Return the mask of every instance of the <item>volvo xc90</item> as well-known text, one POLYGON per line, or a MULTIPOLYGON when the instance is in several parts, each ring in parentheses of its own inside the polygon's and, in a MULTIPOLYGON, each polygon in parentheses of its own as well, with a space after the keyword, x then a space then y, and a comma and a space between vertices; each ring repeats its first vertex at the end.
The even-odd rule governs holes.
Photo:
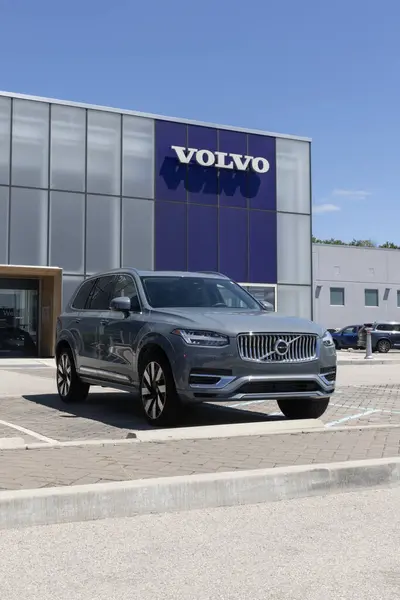
POLYGON ((76 402, 85 400, 92 384, 138 393, 145 417, 152 425, 163 426, 176 424, 184 403, 205 402, 247 401, 255 399, 276 400, 282 413, 289 418, 318 418, 325 412, 335 388, 336 372, 336 351, 331 335, 314 322, 300 318, 283 316, 269 311, 238 284, 221 274, 206 273, 139 271, 132 269, 121 269, 89 277, 78 288, 57 322, 56 352, 58 393, 64 402, 76 402))

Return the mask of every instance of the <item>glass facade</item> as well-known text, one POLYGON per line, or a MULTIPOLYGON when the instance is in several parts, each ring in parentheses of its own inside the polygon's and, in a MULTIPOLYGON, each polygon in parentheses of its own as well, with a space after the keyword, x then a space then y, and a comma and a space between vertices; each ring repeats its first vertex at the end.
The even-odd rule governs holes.
POLYGON ((311 317, 311 225, 310 142, 154 118, 99 108, 18 97, 0 96, 0 264, 57 266, 63 268, 64 302, 84 277, 106 269, 128 266, 144 269, 167 269, 220 271, 242 283, 259 284, 277 309, 311 317), (181 161, 173 146, 183 148, 184 156, 191 149, 196 150, 190 159, 181 161))

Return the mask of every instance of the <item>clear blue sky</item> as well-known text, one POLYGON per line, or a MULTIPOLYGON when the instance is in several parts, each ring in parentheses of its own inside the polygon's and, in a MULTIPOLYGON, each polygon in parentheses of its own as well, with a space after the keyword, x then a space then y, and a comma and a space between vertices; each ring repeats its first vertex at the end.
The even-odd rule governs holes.
POLYGON ((0 88, 7 91, 46 96, 307 136, 313 137, 313 164, 314 234, 320 237, 371 238, 378 242, 388 240, 400 242, 400 0, 251 0, 168 0, 67 0, 0 0, 0 88))

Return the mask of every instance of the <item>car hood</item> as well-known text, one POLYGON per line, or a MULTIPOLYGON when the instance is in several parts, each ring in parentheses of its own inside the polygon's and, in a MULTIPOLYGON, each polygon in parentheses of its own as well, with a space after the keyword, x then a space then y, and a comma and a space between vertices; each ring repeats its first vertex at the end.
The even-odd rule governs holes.
POLYGON ((230 336, 245 332, 282 333, 310 333, 320 335, 324 333, 324 329, 310 320, 264 311, 249 311, 218 309, 169 308, 152 310, 152 314, 162 321, 173 324, 175 327, 194 328, 201 330, 220 332, 230 336))

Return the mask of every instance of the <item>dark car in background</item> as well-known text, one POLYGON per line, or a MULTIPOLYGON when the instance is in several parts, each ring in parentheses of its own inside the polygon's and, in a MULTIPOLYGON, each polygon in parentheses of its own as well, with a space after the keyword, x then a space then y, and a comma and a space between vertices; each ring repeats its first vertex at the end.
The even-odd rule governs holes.
POLYGON ((331 333, 336 349, 340 349, 357 348, 358 344, 358 332, 364 325, 358 324, 356 325, 350 325, 343 327, 343 328, 331 333))
POLYGON ((390 349, 396 349, 400 348, 400 322, 396 321, 378 321, 374 323, 365 325, 358 331, 358 337, 357 348, 366 349, 366 338, 367 334, 366 329, 368 327, 372 328, 371 335, 372 352, 388 353, 390 349))

